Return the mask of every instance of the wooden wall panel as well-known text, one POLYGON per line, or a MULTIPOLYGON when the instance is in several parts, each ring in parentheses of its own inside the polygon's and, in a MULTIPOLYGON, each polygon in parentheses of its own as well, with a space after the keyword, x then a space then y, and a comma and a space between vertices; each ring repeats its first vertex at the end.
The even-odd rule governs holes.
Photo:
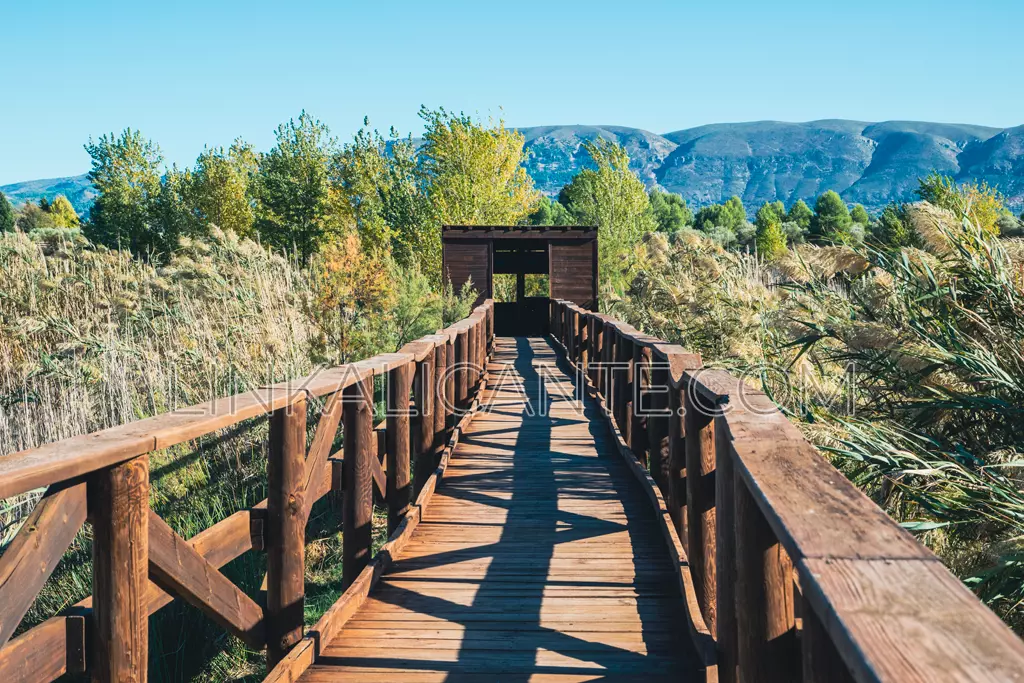
POLYGON ((588 310, 597 310, 597 274, 596 241, 579 244, 550 244, 549 250, 550 256, 550 289, 552 298, 568 300, 588 310))
POLYGON ((491 242, 487 241, 471 242, 443 243, 443 265, 445 277, 450 279, 457 293, 466 281, 472 278, 473 287, 479 292, 475 305, 481 304, 483 300, 491 297, 491 242))

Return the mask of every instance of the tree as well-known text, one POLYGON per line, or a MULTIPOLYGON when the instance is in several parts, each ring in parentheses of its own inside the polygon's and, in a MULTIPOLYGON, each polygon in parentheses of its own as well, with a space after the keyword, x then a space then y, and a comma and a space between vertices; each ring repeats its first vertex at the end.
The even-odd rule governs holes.
POLYGON ((526 217, 526 224, 539 226, 566 225, 572 225, 573 219, 566 207, 558 201, 542 195, 538 201, 537 208, 526 217))
POLYGON ((878 220, 872 227, 872 238, 881 245, 898 248, 908 246, 915 246, 917 241, 916 234, 906 219, 905 212, 903 206, 891 202, 883 210, 878 220))
POLYGON ((337 160, 340 182, 356 222, 364 248, 390 250, 397 263, 403 267, 417 266, 429 277, 438 277, 440 272, 440 236, 428 194, 420 179, 415 144, 410 137, 401 138, 393 128, 387 139, 376 130, 369 130, 369 120, 364 118, 364 126, 355 135, 352 142, 344 146, 337 160))
POLYGON ((765 202, 758 210, 755 217, 756 232, 755 237, 755 246, 758 253, 766 260, 773 260, 786 251, 786 234, 783 228, 783 224, 786 218, 785 208, 781 201, 765 202))
POLYGON ((14 230, 15 224, 14 211, 12 206, 4 193, 0 192, 0 232, 9 232, 14 230))
POLYGON ((563 190, 563 196, 569 212, 581 224, 599 226, 599 281, 614 288, 625 284, 625 276, 632 264, 636 246, 645 233, 655 230, 656 224, 650 212, 650 201, 643 183, 629 167, 629 156, 623 147, 601 138, 583 143, 596 167, 581 170, 563 190))
POLYGON ((22 207, 16 220, 16 224, 19 229, 24 232, 29 233, 36 230, 45 229, 51 229, 57 227, 54 222, 52 215, 39 204, 43 203, 33 203, 29 202, 22 207))
POLYGON ((741 199, 737 196, 733 196, 723 204, 713 204, 699 210, 694 221, 695 227, 701 231, 708 232, 717 227, 724 227, 735 233, 742 228, 742 224, 746 221, 746 212, 741 199))
POLYGON ((672 235, 694 222, 694 215, 681 195, 665 192, 655 189, 649 193, 651 211, 657 224, 657 230, 672 235))
POLYGON ((757 252, 762 258, 769 261, 774 260, 786 251, 786 238, 779 215, 769 210, 762 220, 758 220, 755 241, 757 252))
POLYGON ((926 178, 919 181, 920 186, 917 192, 922 199, 938 207, 949 210, 960 220, 967 219, 973 222, 988 234, 999 235, 998 219, 1006 212, 1002 197, 996 189, 988 186, 985 182, 980 183, 974 182, 959 184, 951 177, 934 173, 926 178))
POLYGON ((850 216, 853 223, 856 223, 866 227, 871 224, 871 219, 864 206, 860 204, 855 204, 850 211, 850 216))
POLYGON ((333 236, 341 234, 350 215, 339 188, 330 175, 331 163, 337 153, 337 144, 326 125, 303 111, 298 118, 280 125, 276 132, 276 145, 260 159, 255 194, 257 199, 256 230, 267 243, 282 248, 295 250, 304 263, 333 236))
POLYGON ((63 194, 57 194, 49 204, 49 212, 55 226, 61 228, 74 229, 80 227, 80 218, 70 202, 63 194))
POLYGON ((502 120, 487 127, 462 112, 457 115, 442 108, 433 111, 422 106, 420 114, 426 125, 423 144, 419 151, 420 168, 439 223, 450 224, 516 225, 531 212, 537 202, 538 194, 523 164, 527 157, 524 136, 517 131, 506 129, 502 120))
POLYGON ((140 132, 129 128, 116 137, 113 133, 103 135, 97 141, 89 140, 85 147, 93 162, 88 176, 99 194, 90 212, 86 234, 92 241, 114 248, 126 248, 139 255, 148 255, 167 246, 161 227, 154 219, 157 200, 161 191, 160 167, 163 160, 159 146, 142 136, 140 132))
POLYGON ((198 158, 190 179, 189 198, 199 222, 203 224, 213 224, 224 230, 230 230, 242 237, 254 237, 255 210, 251 186, 258 171, 258 157, 252 146, 238 138, 226 152, 223 148, 206 149, 198 158))
POLYGON ((182 237, 202 236, 208 233, 208 227, 201 222, 197 213, 193 196, 194 176, 189 169, 181 170, 175 164, 165 174, 161 181, 160 193, 156 199, 154 209, 154 218, 160 229, 165 246, 169 250, 177 248, 182 237))
POLYGON ((813 212, 802 199, 792 205, 787 215, 787 221, 797 224, 805 232, 809 230, 813 216, 813 212))
POLYGON ((781 225, 786 219, 786 214, 784 206, 780 200, 773 202, 765 202, 758 210, 755 216, 755 224, 759 230, 770 223, 775 223, 781 225))
POLYGON ((850 213, 842 199, 836 192, 829 190, 822 194, 817 200, 815 206, 815 214, 811 223, 810 233, 813 240, 821 242, 834 242, 845 243, 850 240, 850 226, 852 222, 850 213))

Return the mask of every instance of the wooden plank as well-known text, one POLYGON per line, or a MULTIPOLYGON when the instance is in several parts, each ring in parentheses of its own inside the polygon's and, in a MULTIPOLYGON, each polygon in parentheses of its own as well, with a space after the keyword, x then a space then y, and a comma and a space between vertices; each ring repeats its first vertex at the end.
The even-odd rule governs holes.
POLYGON ((412 498, 410 458, 410 421, 409 417, 411 385, 414 366, 410 363, 404 363, 394 367, 388 374, 387 401, 388 414, 386 431, 388 471, 386 485, 386 497, 388 508, 388 523, 389 535, 394 532, 407 512, 412 498))
POLYGON ((270 425, 270 450, 267 467, 268 489, 267 522, 267 590, 266 631, 268 666, 275 665, 302 636, 304 600, 305 507, 303 503, 305 480, 306 429, 307 404, 304 400, 272 413, 270 425))
POLYGON ((48 578, 84 523, 87 515, 86 484, 78 484, 67 488, 48 491, 25 520, 17 534, 0 557, 0 646, 7 643, 48 578))
POLYGON ((67 617, 59 616, 49 619, 13 639, 0 650, 0 675, 6 683, 35 683, 55 680, 68 671, 67 663, 68 653, 66 648, 67 638, 67 617))
POLYGON ((801 587, 808 602, 857 680, 909 683, 1024 681, 1024 643, 937 560, 807 559, 798 564, 801 587))
POLYGON ((372 463, 376 458, 376 447, 373 431, 372 396, 372 380, 368 379, 361 383, 347 388, 344 395, 344 447, 343 476, 344 492, 342 500, 343 534, 343 582, 347 588, 369 563, 372 537, 373 478, 372 463))
POLYGON ((148 455, 143 455, 90 476, 87 493, 90 519, 93 531, 93 587, 94 609, 93 654, 89 659, 94 680, 146 682, 148 672, 148 614, 144 597, 147 585, 148 563, 148 512, 149 478, 148 455))
POLYGON ((684 420, 686 492, 689 541, 687 548, 698 596, 705 620, 712 632, 717 632, 716 564, 715 447, 715 433, 713 417, 716 407, 704 402, 690 389, 684 395, 685 416, 684 420))
POLYGON ((736 648, 739 680, 745 683, 787 683, 799 679, 801 667, 796 642, 792 565, 742 480, 734 476, 735 594, 736 648))
POLYGON ((323 485, 329 481, 329 465, 328 461, 340 424, 342 413, 341 393, 331 394, 325 405, 305 461, 305 481, 303 503, 303 514, 307 521, 313 504, 329 490, 323 485))
POLYGON ((149 515, 149 577, 166 592, 177 594, 202 611, 214 621, 254 649, 263 649, 265 638, 262 609, 240 589, 233 584, 187 542, 179 536, 151 509, 149 515))

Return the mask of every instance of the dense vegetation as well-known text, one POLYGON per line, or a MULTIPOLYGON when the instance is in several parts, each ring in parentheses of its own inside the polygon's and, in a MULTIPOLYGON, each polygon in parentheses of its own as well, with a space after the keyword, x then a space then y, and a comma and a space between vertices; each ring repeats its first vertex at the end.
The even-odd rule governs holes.
MULTIPOLYGON (((440 224, 583 224, 599 226, 602 307, 648 332, 700 352, 707 363, 734 368, 765 388, 853 480, 914 531, 1014 627, 1024 629, 1024 500, 1020 475, 1024 394, 1024 252, 1020 221, 1005 210, 998 194, 983 184, 960 185, 938 174, 921 180, 918 203, 888 206, 876 216, 828 191, 809 204, 766 202, 750 216, 739 197, 693 210, 680 196, 645 188, 623 148, 601 139, 582 145, 588 164, 553 198, 539 195, 525 171, 524 137, 496 122, 424 108, 425 142, 365 127, 342 144, 323 123, 305 113, 279 127, 275 147, 261 153, 243 141, 204 151, 190 169, 164 168, 159 146, 133 129, 88 141, 97 200, 88 217, 79 217, 63 196, 15 209, 0 195, 0 321, 0 453, 7 453, 250 388, 260 383, 390 350, 467 314, 475 291, 452 292, 440 275, 440 224)), ((266 422, 257 420, 227 434, 153 455, 153 506, 185 537, 262 498, 266 422)), ((187 606, 175 605, 154 618, 154 680, 219 680, 259 676, 262 660, 187 606)), ((307 618, 311 621, 338 595, 339 540, 330 500, 316 507, 310 529, 307 618)), ((34 623, 89 594, 89 538, 83 533, 28 617, 34 623)), ((228 567, 229 576, 254 592, 264 572, 260 558, 243 558, 228 567)), ((31 497, 5 502, 6 540, 33 501, 31 497)), ((532 278, 527 294, 546 294, 546 279, 532 278)))

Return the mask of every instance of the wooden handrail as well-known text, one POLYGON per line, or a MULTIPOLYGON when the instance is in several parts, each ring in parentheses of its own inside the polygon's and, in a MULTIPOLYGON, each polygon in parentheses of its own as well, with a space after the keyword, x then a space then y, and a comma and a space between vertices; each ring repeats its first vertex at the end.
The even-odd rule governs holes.
POLYGON ((462 321, 391 353, 136 422, 0 458, 0 499, 47 487, 42 501, 0 558, 0 676, 9 683, 53 680, 64 673, 90 671, 95 681, 145 681, 147 675, 148 617, 177 597, 183 597, 253 649, 267 648, 269 665, 286 664, 296 645, 308 648, 303 632, 304 572, 304 531, 313 503, 332 491, 342 492, 345 596, 360 596, 403 535, 419 519, 420 507, 410 504, 429 496, 437 479, 430 474, 443 462, 459 432, 458 423, 478 391, 493 334, 493 301, 487 300, 462 321), (148 454, 262 415, 270 415, 268 500, 236 513, 185 541, 148 507, 148 454), (93 597, 8 641, 51 571, 87 519, 94 529, 93 597), (250 549, 267 552, 267 613, 218 570, 250 549), (373 377, 390 376, 388 406, 414 405, 414 417, 391 417, 375 429, 372 423, 373 377), (372 558, 370 525, 375 491, 387 499, 391 537, 382 555, 372 558), (306 442, 306 400, 326 396, 327 400, 308 450, 306 442), (340 426, 344 435, 344 458, 330 452, 340 426), (410 465, 416 467, 418 487, 410 486, 410 465), (382 484, 381 457, 387 459, 386 483, 382 484), (464 365, 450 372, 457 357, 464 365))
POLYGON ((715 640, 718 681, 802 681, 806 683, 853 681, 1024 681, 1024 644, 922 545, 835 469, 764 394, 726 372, 704 368, 698 355, 646 335, 622 322, 560 300, 551 301, 551 333, 602 405, 624 449, 653 480, 688 556, 697 610, 691 616, 692 631, 699 636, 705 625, 715 640))

